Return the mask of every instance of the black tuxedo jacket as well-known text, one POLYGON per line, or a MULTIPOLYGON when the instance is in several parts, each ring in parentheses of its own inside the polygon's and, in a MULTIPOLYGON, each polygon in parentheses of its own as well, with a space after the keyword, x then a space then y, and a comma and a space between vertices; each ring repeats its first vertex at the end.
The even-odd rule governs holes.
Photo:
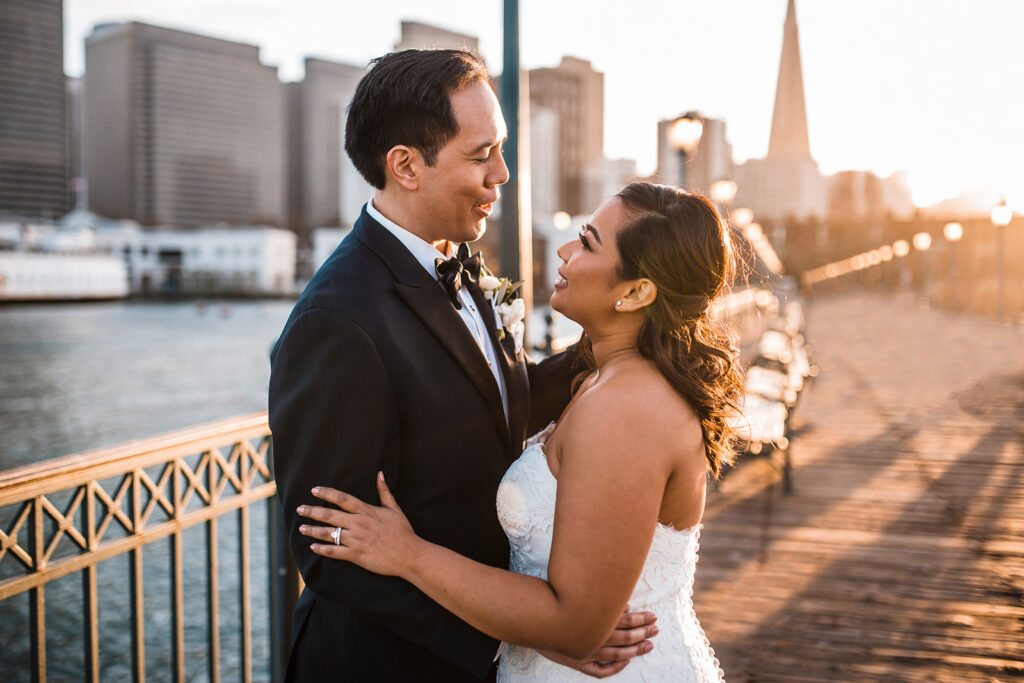
MULTIPOLYGON (((504 471, 520 453, 525 437, 556 418, 569 400, 573 350, 534 365, 515 352, 510 334, 499 342, 493 325, 486 325, 502 365, 510 405, 507 425, 498 388, 482 353, 441 287, 392 234, 363 212, 351 232, 313 278, 296 305, 271 356, 269 412, 277 486, 292 550, 306 585, 294 617, 289 680, 424 681, 481 680, 491 675, 498 642, 465 624, 402 579, 372 574, 346 562, 322 558, 309 551, 310 539, 298 533, 297 505, 316 502, 309 491, 315 484, 332 486, 379 505, 374 476, 380 469, 418 535, 492 566, 507 568, 509 546, 495 515, 495 494, 504 471)), ((487 324, 491 307, 477 291, 474 296, 487 324)))

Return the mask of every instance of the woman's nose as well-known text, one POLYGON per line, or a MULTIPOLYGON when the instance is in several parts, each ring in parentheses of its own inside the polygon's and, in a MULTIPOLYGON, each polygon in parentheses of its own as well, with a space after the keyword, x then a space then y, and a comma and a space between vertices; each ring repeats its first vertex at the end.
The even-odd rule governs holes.
POLYGON ((559 247, 556 251, 556 253, 563 262, 567 262, 572 252, 572 245, 574 244, 574 240, 565 243, 559 247))

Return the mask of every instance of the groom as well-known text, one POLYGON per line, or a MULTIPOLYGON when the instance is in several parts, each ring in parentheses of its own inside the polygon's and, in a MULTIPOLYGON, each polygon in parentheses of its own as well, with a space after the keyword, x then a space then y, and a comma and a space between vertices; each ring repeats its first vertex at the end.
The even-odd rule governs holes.
MULTIPOLYGON (((375 473, 381 469, 418 535, 494 567, 508 567, 508 545, 495 513, 495 495, 504 471, 521 452, 524 438, 558 417, 571 396, 572 360, 566 353, 531 365, 510 334, 500 334, 491 305, 477 285, 477 263, 452 256, 456 244, 478 240, 509 173, 500 152, 507 130, 483 63, 469 53, 451 50, 410 50, 379 57, 359 85, 348 112, 345 147, 358 170, 377 189, 348 236, 316 274, 297 303, 272 354, 269 406, 277 484, 294 555, 306 585, 295 612, 288 680, 415 681, 469 681, 493 679, 500 644, 449 613, 402 579, 371 574, 351 564, 318 557, 298 530, 297 505, 314 502, 309 490, 320 483, 341 489, 376 503, 375 473)), ((600 658, 628 659, 647 646, 648 620, 644 615, 625 615, 600 658)), ((622 667, 576 662, 576 667, 601 676, 622 667)))

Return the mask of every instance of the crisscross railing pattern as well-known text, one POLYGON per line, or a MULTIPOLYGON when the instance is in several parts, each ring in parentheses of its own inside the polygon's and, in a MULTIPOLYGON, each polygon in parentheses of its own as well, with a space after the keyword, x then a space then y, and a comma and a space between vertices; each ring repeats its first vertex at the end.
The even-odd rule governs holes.
MULTIPOLYGON (((136 681, 145 680, 145 613, 143 597, 143 545, 168 537, 171 555, 171 627, 173 679, 184 680, 183 529, 205 523, 209 595, 218 596, 218 517, 236 510, 238 515, 242 665, 244 681, 252 678, 250 547, 250 505, 267 498, 274 505, 275 486, 270 464, 271 439, 266 414, 260 412, 113 448, 59 458, 0 473, 0 510, 14 511, 6 528, 0 528, 0 601, 28 592, 32 680, 45 681, 47 668, 45 611, 46 584, 78 571, 82 577, 86 677, 97 682, 100 678, 97 564, 116 555, 129 555, 128 589, 131 614, 132 671, 136 681)), ((211 599, 207 614, 210 681, 219 681, 220 619, 217 599, 211 599)), ((271 574, 271 596, 280 599, 281 587, 274 582, 281 573, 275 566, 271 574)), ((279 539, 271 541, 272 551, 282 558, 287 554, 279 539)), ((274 511, 268 525, 273 533, 276 528, 274 511)), ((278 619, 282 610, 272 609, 273 618, 278 619)))

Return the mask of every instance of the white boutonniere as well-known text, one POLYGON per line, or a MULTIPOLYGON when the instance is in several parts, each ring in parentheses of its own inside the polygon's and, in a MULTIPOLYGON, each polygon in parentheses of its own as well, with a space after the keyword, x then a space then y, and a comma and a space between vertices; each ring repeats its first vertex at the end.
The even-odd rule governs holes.
POLYGON ((482 273, 479 279, 480 288, 488 298, 495 313, 495 320, 499 339, 504 339, 506 334, 511 334, 514 341, 515 350, 517 354, 522 350, 525 330, 525 315, 526 311, 525 302, 517 293, 523 282, 512 283, 508 278, 499 278, 489 273, 482 273))

